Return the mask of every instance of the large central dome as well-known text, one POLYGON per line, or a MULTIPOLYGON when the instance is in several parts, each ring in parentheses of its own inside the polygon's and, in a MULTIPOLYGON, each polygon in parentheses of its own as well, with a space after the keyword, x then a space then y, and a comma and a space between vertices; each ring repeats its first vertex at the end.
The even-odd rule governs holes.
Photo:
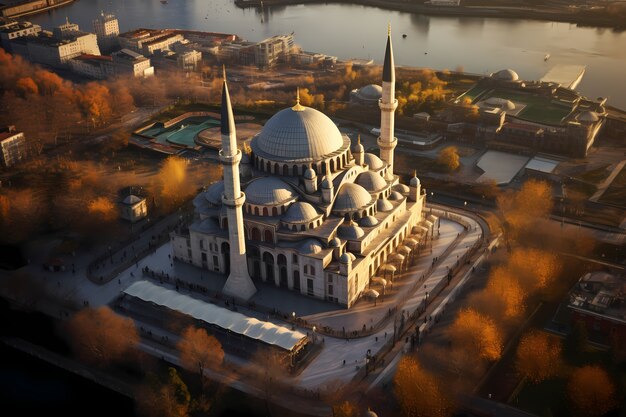
POLYGON ((306 159, 319 159, 340 149, 343 145, 343 139, 341 133, 331 119, 317 110, 308 107, 300 106, 298 110, 291 108, 284 109, 270 118, 252 144, 254 152, 262 154, 271 159, 289 160, 306 159))

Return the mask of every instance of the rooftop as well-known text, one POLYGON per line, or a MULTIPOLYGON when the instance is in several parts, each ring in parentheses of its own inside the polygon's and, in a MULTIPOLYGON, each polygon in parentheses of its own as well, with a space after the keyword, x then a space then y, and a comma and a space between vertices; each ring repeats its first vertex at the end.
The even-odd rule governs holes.
POLYGON ((569 298, 568 307, 575 310, 584 311, 590 314, 602 316, 625 323, 626 323, 626 277, 615 275, 601 271, 586 273, 572 289, 569 294, 569 298))

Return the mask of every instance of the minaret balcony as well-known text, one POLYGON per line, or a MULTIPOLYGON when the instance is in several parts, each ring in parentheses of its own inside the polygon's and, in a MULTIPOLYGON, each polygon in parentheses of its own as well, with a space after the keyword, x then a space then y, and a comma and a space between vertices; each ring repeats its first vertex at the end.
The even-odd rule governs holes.
POLYGON ((245 201, 245 193, 241 191, 239 197, 233 199, 229 199, 224 195, 222 199, 222 204, 229 208, 235 208, 242 207, 245 201))
POLYGON ((377 142, 378 146, 382 149, 392 149, 396 147, 398 141, 396 137, 393 137, 391 141, 387 141, 381 137, 377 137, 377 142))
POLYGON ((378 104, 380 109, 383 111, 393 112, 397 109, 398 103, 397 99, 394 99, 392 103, 388 103, 383 101, 383 98, 380 98, 378 104))
POLYGON ((219 152, 219 156, 220 160, 223 164, 229 165, 233 165, 237 164, 241 161, 242 157, 242 153, 241 150, 237 149, 237 152, 233 155, 228 155, 224 154, 224 152, 222 148, 219 152))

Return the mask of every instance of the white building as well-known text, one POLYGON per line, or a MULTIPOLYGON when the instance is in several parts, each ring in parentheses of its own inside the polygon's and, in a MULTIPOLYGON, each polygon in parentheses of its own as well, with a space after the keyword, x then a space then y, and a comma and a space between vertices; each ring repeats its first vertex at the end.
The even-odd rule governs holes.
POLYGON ((111 56, 115 75, 131 74, 135 77, 149 77, 154 75, 154 68, 151 64, 150 59, 136 52, 126 49, 122 49, 122 50, 115 52, 111 56))
POLYGON ((118 41, 119 29, 118 19, 111 13, 105 13, 102 11, 99 17, 93 21, 93 27, 98 39, 99 47, 106 50, 111 49, 119 45, 118 41))
POLYGON ((25 21, 21 22, 16 20, 8 19, 3 19, 0 24, 0 39, 2 47, 11 53, 11 41, 17 38, 31 36, 38 36, 41 31, 41 26, 25 21))
POLYGON ((136 196, 131 194, 123 199, 120 203, 120 214, 121 218, 129 221, 134 223, 146 217, 147 215, 147 204, 145 198, 136 196))
POLYGON ((23 132, 16 131, 14 126, 9 126, 8 128, 0 132, 0 153, 2 165, 5 167, 9 167, 25 159, 27 155, 27 149, 25 137, 23 132))
POLYGON ((414 176, 408 185, 401 184, 398 176, 393 174, 393 155, 397 140, 394 136, 395 76, 390 35, 387 40, 380 105, 381 113, 381 133, 378 141, 383 159, 366 152, 360 143, 352 144, 348 136, 342 135, 332 120, 317 110, 296 104, 275 114, 251 142, 251 155, 244 155, 237 147, 235 127, 226 81, 223 86, 221 127, 223 148, 219 153, 224 169, 224 180, 216 183, 195 198, 196 219, 187 229, 171 233, 174 258, 229 275, 223 293, 247 300, 256 291, 254 281, 264 281, 309 296, 351 307, 368 288, 371 280, 397 249, 412 251, 418 242, 410 237, 419 230, 425 198, 418 178, 414 176))

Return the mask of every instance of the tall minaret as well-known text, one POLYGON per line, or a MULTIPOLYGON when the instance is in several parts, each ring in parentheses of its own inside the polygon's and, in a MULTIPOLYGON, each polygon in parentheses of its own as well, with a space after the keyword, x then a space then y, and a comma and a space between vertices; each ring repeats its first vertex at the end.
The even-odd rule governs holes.
POLYGON ((224 186, 224 195, 222 201, 227 210, 229 239, 230 243, 230 274, 222 290, 224 294, 242 299, 247 300, 257 291, 249 275, 247 267, 245 240, 242 209, 245 199, 245 195, 241 190, 240 185, 239 164, 243 154, 237 147, 235 124, 226 79, 226 73, 224 68, 223 74, 224 78, 223 85, 221 108, 221 128, 222 148, 218 155, 223 166, 224 186))
POLYGON ((380 135, 377 140, 380 150, 380 158, 388 164, 387 173, 388 180, 393 178, 394 155, 394 150, 397 144, 397 140, 394 136, 394 113, 397 107, 398 103, 395 97, 395 73, 391 39, 391 28, 389 24, 388 31, 388 36, 383 66, 382 87, 382 96, 379 102, 379 107, 381 111, 381 116, 380 135))

